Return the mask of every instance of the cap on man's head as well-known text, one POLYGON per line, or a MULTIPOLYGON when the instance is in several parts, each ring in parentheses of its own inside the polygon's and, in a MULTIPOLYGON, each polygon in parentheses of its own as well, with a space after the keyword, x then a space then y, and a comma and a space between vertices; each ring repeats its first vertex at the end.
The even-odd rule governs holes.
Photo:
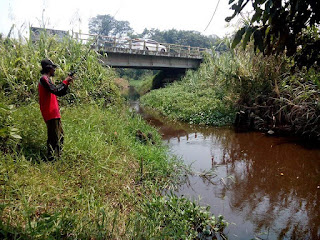
POLYGON ((43 59, 41 62, 42 69, 49 68, 53 68, 53 69, 57 68, 57 65, 52 62, 51 60, 47 59, 43 59))

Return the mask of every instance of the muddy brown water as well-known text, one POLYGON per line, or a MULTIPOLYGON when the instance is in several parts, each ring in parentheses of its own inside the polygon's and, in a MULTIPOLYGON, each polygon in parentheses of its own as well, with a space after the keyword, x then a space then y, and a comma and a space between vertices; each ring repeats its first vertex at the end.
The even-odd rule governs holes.
POLYGON ((182 158, 186 164, 191 164, 193 170, 199 174, 190 175, 187 182, 178 188, 177 194, 200 201, 201 205, 211 207, 211 212, 216 215, 222 214, 230 224, 225 232, 229 239, 320 239, 320 148, 309 149, 287 138, 273 137, 266 136, 262 133, 237 133, 231 128, 201 127, 170 121, 166 119, 145 111, 139 106, 139 102, 132 102, 132 107, 150 124, 158 128, 165 142, 169 144, 172 153, 182 158), (215 175, 202 175, 211 170, 215 175))

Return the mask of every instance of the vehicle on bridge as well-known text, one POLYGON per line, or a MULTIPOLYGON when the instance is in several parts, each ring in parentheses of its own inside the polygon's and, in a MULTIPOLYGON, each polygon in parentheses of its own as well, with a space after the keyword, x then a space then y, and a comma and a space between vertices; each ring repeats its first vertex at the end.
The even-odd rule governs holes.
POLYGON ((137 38, 136 39, 132 39, 132 44, 131 49, 139 50, 143 50, 161 52, 167 52, 167 50, 166 46, 163 45, 154 40, 149 39, 145 39, 137 38))

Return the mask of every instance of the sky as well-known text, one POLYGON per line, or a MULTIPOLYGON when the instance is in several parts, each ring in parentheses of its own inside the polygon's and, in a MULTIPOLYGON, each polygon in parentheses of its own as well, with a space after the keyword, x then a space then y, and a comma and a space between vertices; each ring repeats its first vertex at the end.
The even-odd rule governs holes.
POLYGON ((77 31, 81 30, 82 33, 88 33, 88 23, 90 18, 99 15, 104 15, 109 14, 119 21, 129 21, 130 25, 136 33, 141 33, 146 28, 150 29, 155 28, 162 30, 168 30, 172 29, 183 30, 192 30, 197 31, 205 35, 210 35, 214 34, 223 37, 232 33, 237 25, 237 20, 233 20, 231 24, 227 24, 224 19, 228 16, 232 15, 232 10, 230 10, 228 4, 229 0, 220 0, 217 10, 208 28, 204 31, 208 24, 214 12, 219 0, 174 0, 151 1, 147 0, 92 0, 88 1, 84 0, 0 0, 0 33, 7 35, 12 25, 15 24, 15 29, 26 35, 29 26, 40 27, 45 23, 46 27, 58 30, 72 30, 77 31))

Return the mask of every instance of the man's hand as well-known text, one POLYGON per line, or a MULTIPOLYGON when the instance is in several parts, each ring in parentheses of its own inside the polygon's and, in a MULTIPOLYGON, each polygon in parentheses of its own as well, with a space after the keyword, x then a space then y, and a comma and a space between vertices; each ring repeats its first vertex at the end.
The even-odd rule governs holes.
POLYGON ((74 82, 73 81, 73 77, 71 76, 69 76, 64 80, 67 81, 70 83, 74 82))

